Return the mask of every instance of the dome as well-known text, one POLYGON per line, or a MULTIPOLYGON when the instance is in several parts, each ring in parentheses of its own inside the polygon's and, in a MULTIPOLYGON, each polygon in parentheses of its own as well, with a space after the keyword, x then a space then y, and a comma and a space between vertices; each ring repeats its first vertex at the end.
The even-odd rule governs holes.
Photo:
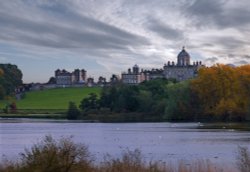
POLYGON ((190 65, 190 56, 186 51, 184 46, 182 50, 178 55, 177 58, 177 65, 180 66, 185 66, 190 65))
POLYGON ((136 64, 135 63, 134 68, 138 68, 140 67, 136 64))
POLYGON ((184 46, 182 50, 178 55, 178 59, 179 58, 189 57, 190 59, 190 56, 186 51, 184 46))

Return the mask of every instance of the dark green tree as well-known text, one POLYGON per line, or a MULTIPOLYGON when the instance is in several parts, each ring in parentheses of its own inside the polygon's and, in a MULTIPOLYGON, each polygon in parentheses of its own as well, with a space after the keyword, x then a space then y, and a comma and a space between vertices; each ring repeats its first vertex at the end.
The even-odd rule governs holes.
POLYGON ((98 99, 97 94, 93 93, 90 93, 88 97, 84 98, 81 102, 79 107, 80 107, 81 110, 86 111, 95 109, 99 109, 100 105, 100 101, 98 99))
POLYGON ((112 88, 108 87, 104 87, 101 92, 100 97, 100 106, 106 108, 110 108, 112 112, 113 105, 117 95, 117 91, 115 86, 110 87, 112 88))
POLYGON ((150 91, 146 90, 140 90, 139 95, 138 93, 137 99, 139 104, 138 111, 141 112, 147 113, 151 113, 154 102, 155 102, 152 98, 152 93, 150 91))
POLYGON ((54 77, 50 77, 49 81, 46 83, 51 84, 56 84, 56 78, 54 77))
POLYGON ((22 73, 20 69, 15 65, 9 64, 0 64, 0 68, 1 72, 0 81, 1 91, 0 89, 1 94, 0 99, 4 99, 2 98, 6 95, 12 95, 15 93, 15 89, 22 84, 22 73))
POLYGON ((67 114, 67 119, 74 120, 80 117, 81 114, 79 110, 74 102, 69 102, 69 104, 67 114))
POLYGON ((167 85, 172 82, 170 82, 166 79, 156 79, 152 80, 143 82, 140 86, 139 84, 140 90, 144 90, 152 92, 151 93, 153 98, 155 99, 159 99, 166 98, 166 85, 167 85))
POLYGON ((4 99, 4 98, 6 94, 4 87, 1 85, 0 86, 0 100, 4 99))
POLYGON ((191 92, 190 85, 189 81, 185 81, 183 82, 178 83, 174 84, 169 84, 167 87, 168 98, 167 98, 166 102, 165 113, 164 118, 168 120, 194 120, 195 116, 195 112, 196 113, 192 103, 192 97, 193 99, 191 92))
POLYGON ((125 102, 125 107, 124 107, 126 111, 132 112, 137 111, 139 103, 137 99, 139 91, 138 87, 136 86, 132 86, 128 87, 125 87, 122 91, 122 95, 124 96, 125 102))

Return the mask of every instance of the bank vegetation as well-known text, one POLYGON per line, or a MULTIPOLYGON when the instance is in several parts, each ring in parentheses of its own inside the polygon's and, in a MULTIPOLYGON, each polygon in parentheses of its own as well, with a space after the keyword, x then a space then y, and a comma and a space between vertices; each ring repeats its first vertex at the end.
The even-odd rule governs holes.
POLYGON ((177 82, 175 80, 159 79, 155 79, 150 81, 146 81, 138 85, 127 85, 119 83, 110 87, 104 87, 99 95, 92 93, 81 101, 79 107, 75 106, 73 101, 70 103, 68 113, 68 119, 87 118, 98 118, 99 114, 99 119, 104 118, 110 119, 113 115, 113 119, 120 121, 124 120, 127 121, 207 121, 245 121, 250 119, 250 65, 247 65, 236 67, 218 64, 211 67, 205 67, 200 69, 196 78, 187 81, 177 82))
POLYGON ((40 142, 34 145, 29 149, 25 149, 24 153, 20 153, 19 159, 15 161, 4 159, 0 164, 0 171, 3 172, 75 172, 250 172, 250 154, 247 148, 239 147, 237 159, 235 164, 230 164, 229 168, 212 163, 208 160, 197 160, 190 164, 184 161, 180 161, 176 163, 165 162, 161 161, 147 161, 142 153, 137 149, 132 151, 130 150, 124 150, 119 158, 106 154, 101 162, 95 162, 95 156, 89 152, 88 147, 83 144, 77 144, 72 141, 72 138, 61 138, 60 140, 56 140, 49 136, 45 136, 45 138, 40 142), (231 168, 235 165, 235 169, 231 168))

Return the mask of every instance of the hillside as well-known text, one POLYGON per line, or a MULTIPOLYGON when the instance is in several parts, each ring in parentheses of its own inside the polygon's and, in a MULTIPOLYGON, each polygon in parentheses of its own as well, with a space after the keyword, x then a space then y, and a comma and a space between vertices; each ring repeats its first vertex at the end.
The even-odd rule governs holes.
POLYGON ((60 88, 47 90, 35 91, 27 92, 24 98, 24 99, 18 101, 16 102, 18 110, 23 109, 67 109, 69 101, 73 101, 74 102, 78 105, 82 99, 88 95, 90 93, 94 93, 99 94, 101 90, 101 88, 89 88, 86 87, 82 88, 60 88))

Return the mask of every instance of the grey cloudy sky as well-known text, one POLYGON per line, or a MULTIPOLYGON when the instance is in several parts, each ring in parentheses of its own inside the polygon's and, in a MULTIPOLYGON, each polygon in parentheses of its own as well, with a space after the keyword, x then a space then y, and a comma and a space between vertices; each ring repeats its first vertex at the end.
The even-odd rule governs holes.
POLYGON ((176 62, 176 56, 184 44, 191 55, 193 61, 199 60, 208 65, 216 63, 232 63, 238 65, 250 63, 250 0, 108 0, 0 0, 0 62, 17 64, 23 72, 25 82, 47 82, 49 77, 54 75, 54 70, 64 68, 71 71, 77 68, 87 69, 88 75, 96 78, 101 75, 109 78, 112 73, 119 74, 136 63, 143 68, 161 68, 168 60, 176 62))

